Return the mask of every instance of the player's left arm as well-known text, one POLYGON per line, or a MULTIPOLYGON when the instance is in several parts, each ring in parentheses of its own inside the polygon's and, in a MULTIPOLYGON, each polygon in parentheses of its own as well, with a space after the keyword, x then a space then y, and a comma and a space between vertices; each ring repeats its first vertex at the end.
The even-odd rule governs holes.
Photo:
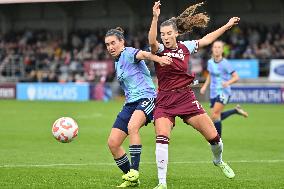
POLYGON ((201 88, 200 91, 201 94, 205 94, 205 92, 207 88, 210 83, 211 79, 210 72, 207 77, 205 82, 201 88))
POLYGON ((160 5, 161 5, 160 1, 156 1, 153 7, 153 16, 150 28, 148 35, 148 40, 151 50, 152 53, 155 54, 156 54, 159 49, 159 44, 157 40, 157 34, 158 20, 160 13, 160 5))
POLYGON ((150 52, 140 50, 136 55, 136 59, 141 60, 150 60, 158 63, 162 66, 168 65, 172 63, 172 59, 170 57, 166 56, 160 56, 162 57, 153 54, 150 52))
POLYGON ((240 18, 238 17, 235 17, 231 18, 228 22, 228 23, 216 30, 208 34, 199 40, 198 39, 199 44, 199 48, 204 47, 212 43, 213 42, 224 33, 228 30, 232 28, 233 26, 238 24, 240 20, 240 18))
POLYGON ((233 84, 234 83, 236 83, 239 79, 239 77, 236 71, 233 71, 233 73, 231 73, 231 77, 232 75, 231 79, 223 83, 223 87, 225 88, 233 84))

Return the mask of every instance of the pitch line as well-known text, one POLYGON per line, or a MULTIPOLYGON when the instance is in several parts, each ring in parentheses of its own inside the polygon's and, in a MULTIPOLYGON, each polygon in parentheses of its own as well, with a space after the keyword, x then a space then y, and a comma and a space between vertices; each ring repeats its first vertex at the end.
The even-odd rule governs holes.
MULTIPOLYGON (((84 164, 76 163, 69 163, 71 164, 65 163, 59 163, 57 164, 12 164, 0 165, 0 168, 19 168, 23 167, 23 168, 42 167, 52 167, 71 166, 113 166, 117 164, 113 163, 88 163, 84 164)), ((228 163, 283 163, 284 161, 284 159, 280 160, 281 159, 277 160, 236 160, 228 161, 228 163)), ((169 164, 210 164, 213 162, 207 161, 182 161, 178 162, 169 162, 169 164)), ((157 164, 154 162, 141 162, 141 164, 157 164)))

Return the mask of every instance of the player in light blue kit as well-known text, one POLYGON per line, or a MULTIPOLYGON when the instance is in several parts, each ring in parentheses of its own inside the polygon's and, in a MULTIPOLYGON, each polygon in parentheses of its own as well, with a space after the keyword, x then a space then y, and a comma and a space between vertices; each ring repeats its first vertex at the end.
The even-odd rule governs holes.
POLYGON ((114 122, 108 141, 108 145, 111 152, 118 167, 122 170, 124 174, 121 178, 125 181, 117 187, 135 187, 140 185, 139 176, 139 165, 142 146, 139 134, 139 130, 141 127, 150 123, 153 118, 154 101, 156 97, 156 92, 154 84, 151 78, 150 73, 144 61, 145 59, 154 61, 163 66, 171 63, 171 58, 164 56, 160 57, 152 54, 151 53, 130 47, 125 47, 125 41, 122 28, 116 28, 108 31, 105 36, 105 43, 108 51, 115 60, 115 67, 117 78, 121 86, 125 93, 126 99, 125 104, 114 122), (130 143, 129 148, 129 152, 131 156, 131 165, 126 153, 122 146, 121 146, 128 135, 130 143))
POLYGON ((209 74, 203 86, 200 90, 201 94, 205 94, 206 89, 210 82, 210 99, 211 117, 218 133, 221 137, 222 129, 222 125, 221 121, 230 116, 234 114, 238 114, 248 118, 248 113, 243 110, 238 104, 234 109, 223 112, 225 105, 228 104, 231 94, 231 89, 230 85, 238 81, 239 77, 237 73, 231 66, 227 59, 223 58, 223 46, 224 46, 222 41, 215 41, 212 46, 212 58, 208 62, 207 71, 208 69, 209 74))

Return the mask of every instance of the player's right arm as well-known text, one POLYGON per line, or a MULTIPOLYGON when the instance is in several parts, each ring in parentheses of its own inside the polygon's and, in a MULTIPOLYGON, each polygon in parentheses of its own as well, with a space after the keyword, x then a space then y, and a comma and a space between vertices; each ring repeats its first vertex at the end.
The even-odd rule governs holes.
POLYGON ((158 63, 162 66, 169 65, 172 63, 172 59, 170 57, 166 56, 160 56, 162 57, 152 54, 152 53, 140 50, 136 55, 136 59, 141 60, 150 60, 158 63))
POLYGON ((208 34, 202 38, 198 40, 200 49, 201 48, 204 47, 212 43, 219 37, 228 30, 239 23, 240 19, 239 17, 232 17, 228 22, 228 23, 216 30, 208 34))
POLYGON ((160 1, 156 1, 153 7, 153 16, 152 21, 148 35, 148 38, 149 44, 151 48, 151 53, 155 54, 157 52, 159 48, 159 44, 157 40, 157 32, 158 22, 158 18, 160 14, 160 1))
POLYGON ((207 88, 210 83, 210 78, 211 80, 210 75, 209 73, 204 84, 200 90, 201 95, 202 94, 205 94, 207 88))

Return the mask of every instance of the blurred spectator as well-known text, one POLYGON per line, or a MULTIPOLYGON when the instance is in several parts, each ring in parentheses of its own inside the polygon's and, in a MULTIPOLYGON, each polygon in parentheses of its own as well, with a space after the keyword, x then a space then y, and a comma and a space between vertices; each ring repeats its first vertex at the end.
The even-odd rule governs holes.
MULTIPOLYGON (((0 33, 0 76, 16 78, 19 81, 57 82, 76 82, 97 81, 96 73, 87 75, 84 68, 84 61, 94 61, 111 60, 110 56, 107 52, 104 43, 104 35, 106 30, 102 29, 95 31, 84 30, 76 31, 71 33, 67 44, 63 44, 62 34, 43 30, 34 31, 30 30, 14 32, 10 32, 4 35, 0 33)), ((263 59, 271 59, 284 58, 284 29, 277 25, 273 26, 253 25, 244 24, 234 28, 222 36, 222 40, 226 43, 224 49, 224 56, 228 58, 263 59)), ((192 71, 198 72, 198 76, 202 76, 202 69, 206 69, 206 62, 210 57, 210 46, 206 49, 200 49, 200 51, 192 56, 192 71)), ((140 49, 148 49, 147 44, 147 28, 138 30, 136 33, 130 34, 126 31, 126 43, 140 49)), ((196 32, 201 36, 195 36, 194 39, 201 38, 204 31, 196 32)), ((153 64, 149 64, 150 71, 154 74, 154 69, 153 64)), ((186 39, 191 38, 191 35, 185 35, 186 39)), ((112 75, 107 78, 114 78, 112 75)), ((208 31, 213 30, 208 27, 208 31)))

